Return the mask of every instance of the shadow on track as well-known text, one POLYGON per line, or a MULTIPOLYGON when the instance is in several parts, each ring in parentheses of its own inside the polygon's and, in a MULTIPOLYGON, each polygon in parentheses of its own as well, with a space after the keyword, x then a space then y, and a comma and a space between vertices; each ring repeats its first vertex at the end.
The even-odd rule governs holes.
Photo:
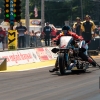
POLYGON ((67 75, 78 75, 82 74, 91 73, 91 71, 81 72, 77 71, 71 72, 72 71, 68 72, 67 72, 63 75, 60 74, 60 72, 56 72, 51 75, 55 75, 62 76, 67 75))

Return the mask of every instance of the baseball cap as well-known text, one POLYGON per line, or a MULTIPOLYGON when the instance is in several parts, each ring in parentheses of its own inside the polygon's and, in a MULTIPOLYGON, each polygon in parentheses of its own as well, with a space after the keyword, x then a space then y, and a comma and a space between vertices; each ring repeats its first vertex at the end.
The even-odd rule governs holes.
POLYGON ((76 20, 81 20, 80 17, 76 17, 76 20))
POLYGON ((86 15, 85 18, 92 18, 88 15, 86 15))

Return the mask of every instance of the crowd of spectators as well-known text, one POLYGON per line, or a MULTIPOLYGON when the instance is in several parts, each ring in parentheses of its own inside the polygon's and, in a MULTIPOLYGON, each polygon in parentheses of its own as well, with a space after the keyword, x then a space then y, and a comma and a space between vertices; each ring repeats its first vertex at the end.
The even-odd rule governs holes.
MULTIPOLYGON (((53 26, 50 26, 48 21, 47 23, 46 21, 46 24, 43 29, 43 31, 37 31, 31 30, 33 31, 28 32, 26 27, 22 25, 22 22, 20 22, 18 26, 15 28, 13 29, 17 30, 18 36, 18 48, 26 48, 27 40, 29 45, 28 46, 28 47, 32 47, 47 46, 51 46, 51 40, 57 36, 60 32, 53 26)), ((2 41, 3 46, 3 50, 8 47, 8 30, 11 28, 6 29, 8 28, 4 28, 0 27, 0 44, 2 41)), ((72 29, 74 30, 71 30, 77 33, 75 34, 82 35, 81 32, 81 27, 83 23, 79 17, 78 18, 77 16, 76 21, 73 26, 72 29)), ((94 32, 97 34, 95 35, 99 37, 99 35, 100 27, 98 27, 100 26, 96 27, 94 32)), ((85 36, 87 36, 86 34, 85 36)), ((89 16, 88 17, 89 19, 89 16)))
MULTIPOLYGON (((49 46, 51 45, 50 41, 57 36, 58 32, 56 28, 52 26, 51 28, 49 25, 49 23, 47 22, 45 27, 44 27, 43 31, 37 31, 31 30, 33 31, 28 32, 26 27, 22 25, 22 23, 21 21, 17 27, 14 27, 14 30, 17 30, 18 36, 17 34, 18 38, 17 36, 18 42, 18 48, 26 48, 27 41, 29 42, 28 45, 29 43, 28 47, 34 47, 45 46, 49 46), (49 29, 50 28, 50 31, 49 29)), ((8 48, 8 30, 9 32, 10 28, 4 28, 0 27, 0 43, 2 43, 3 49, 3 50, 8 48)))

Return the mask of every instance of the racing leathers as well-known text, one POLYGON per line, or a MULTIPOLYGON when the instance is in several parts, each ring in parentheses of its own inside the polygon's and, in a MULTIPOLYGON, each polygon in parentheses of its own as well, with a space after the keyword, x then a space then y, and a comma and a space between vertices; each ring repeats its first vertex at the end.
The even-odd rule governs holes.
POLYGON ((61 39, 60 38, 60 37, 65 36, 72 36, 75 40, 80 39, 78 40, 83 40, 83 37, 81 36, 79 36, 75 33, 71 31, 67 31, 67 33, 65 35, 64 32, 60 33, 57 37, 53 39, 53 41, 61 39))

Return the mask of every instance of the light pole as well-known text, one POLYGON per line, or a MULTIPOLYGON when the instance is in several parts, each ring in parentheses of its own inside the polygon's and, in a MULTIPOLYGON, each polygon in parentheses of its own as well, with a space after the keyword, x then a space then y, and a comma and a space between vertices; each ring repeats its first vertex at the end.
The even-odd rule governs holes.
POLYGON ((26 26, 28 34, 25 34, 25 46, 28 47, 30 43, 29 34, 29 20, 30 22, 29 13, 29 0, 26 0, 26 4, 24 5, 26 5, 25 10, 25 21, 26 19, 25 23, 26 21, 26 26))
POLYGON ((29 0, 26 0, 26 4, 25 15, 26 25, 28 33, 29 31, 29 0))
POLYGON ((0 13, 1 15, 1 10, 2 10, 0 7, 0 13))
POLYGON ((41 22, 42 30, 40 31, 43 31, 43 28, 45 24, 45 20, 44 15, 45 14, 44 11, 44 0, 41 0, 41 22))
POLYGON ((81 0, 81 18, 83 21, 83 1, 81 0))
POLYGON ((0 7, 0 20, 1 18, 2 9, 0 7))

